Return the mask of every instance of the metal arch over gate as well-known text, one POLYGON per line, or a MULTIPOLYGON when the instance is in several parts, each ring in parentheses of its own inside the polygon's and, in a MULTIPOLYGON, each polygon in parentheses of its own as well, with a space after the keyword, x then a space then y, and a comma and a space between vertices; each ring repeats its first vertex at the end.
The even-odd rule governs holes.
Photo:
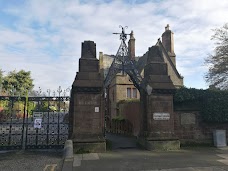
POLYGON ((134 84, 134 85, 140 92, 140 88, 142 88, 145 90, 146 90, 146 86, 145 86, 142 78, 136 67, 135 61, 130 59, 129 55, 128 48, 125 42, 127 38, 127 35, 131 35, 125 33, 125 28, 129 28, 127 26, 123 27, 121 25, 119 26, 122 30, 122 32, 120 33, 112 33, 120 35, 121 44, 120 45, 116 55, 110 67, 107 75, 104 82, 104 86, 107 87, 108 87, 113 79, 116 75, 118 73, 122 72, 123 74, 126 73, 128 74, 134 84))
POLYGON ((0 96, 0 150, 15 149, 42 149, 59 148, 63 148, 65 140, 68 138, 68 122, 69 96, 47 97, 27 97, 4 96, 0 96), (38 128, 35 124, 35 121, 39 121, 40 126, 39 124, 38 128))

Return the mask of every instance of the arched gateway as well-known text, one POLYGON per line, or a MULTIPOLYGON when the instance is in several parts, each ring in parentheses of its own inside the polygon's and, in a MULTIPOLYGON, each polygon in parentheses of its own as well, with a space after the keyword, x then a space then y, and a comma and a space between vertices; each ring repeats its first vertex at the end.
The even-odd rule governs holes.
POLYGON ((140 133, 139 132, 138 139, 139 143, 149 150, 158 149, 179 149, 180 144, 174 133, 173 100, 173 94, 175 90, 175 87, 168 74, 168 68, 162 53, 166 53, 160 40, 158 40, 157 44, 149 48, 147 60, 144 70, 144 78, 142 78, 135 66, 135 61, 131 59, 125 41, 130 34, 126 34, 124 28, 122 27, 122 33, 113 33, 120 35, 121 44, 108 72, 107 77, 104 79, 101 73, 99 73, 99 60, 96 59, 96 44, 92 41, 85 41, 82 44, 81 58, 79 60, 79 68, 72 86, 70 108, 70 137, 73 141, 74 147, 74 151, 79 151, 102 152, 106 150, 106 145, 104 137, 104 88, 108 86, 117 73, 127 73, 130 77, 135 86, 140 91, 140 100, 142 105, 140 133))

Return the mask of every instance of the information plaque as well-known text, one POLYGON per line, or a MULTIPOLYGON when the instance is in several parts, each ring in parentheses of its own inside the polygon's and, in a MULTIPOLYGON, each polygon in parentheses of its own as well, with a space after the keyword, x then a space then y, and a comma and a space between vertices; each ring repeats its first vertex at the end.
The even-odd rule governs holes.
POLYGON ((168 113, 153 113, 153 119, 156 120, 169 120, 170 118, 170 114, 168 113))

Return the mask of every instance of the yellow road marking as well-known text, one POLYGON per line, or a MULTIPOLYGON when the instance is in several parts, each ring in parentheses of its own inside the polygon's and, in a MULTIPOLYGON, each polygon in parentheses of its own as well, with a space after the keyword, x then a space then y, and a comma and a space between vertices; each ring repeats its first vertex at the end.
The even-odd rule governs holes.
POLYGON ((57 164, 48 164, 48 166, 47 164, 43 170, 44 171, 54 171, 57 166, 57 164))

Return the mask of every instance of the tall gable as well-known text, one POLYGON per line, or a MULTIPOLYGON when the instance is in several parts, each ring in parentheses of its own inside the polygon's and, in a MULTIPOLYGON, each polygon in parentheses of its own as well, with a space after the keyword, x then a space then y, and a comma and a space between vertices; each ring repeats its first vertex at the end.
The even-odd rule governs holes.
POLYGON ((150 62, 151 59, 162 62, 164 61, 167 65, 168 74, 170 77, 175 87, 182 87, 183 85, 183 78, 179 73, 177 70, 176 66, 174 64, 168 53, 164 47, 159 38, 157 42, 155 45, 155 46, 150 47, 146 53, 141 57, 139 59, 137 62, 136 66, 139 72, 141 73, 142 77, 144 77, 144 68, 148 62, 150 62))
POLYGON ((160 47, 159 48, 161 52, 164 59, 164 62, 167 63, 168 70, 168 74, 173 82, 173 84, 177 87, 182 87, 183 85, 183 78, 179 73, 177 69, 172 60, 168 54, 168 53, 164 47, 161 41, 160 40, 159 38, 158 41, 156 45, 160 47))

